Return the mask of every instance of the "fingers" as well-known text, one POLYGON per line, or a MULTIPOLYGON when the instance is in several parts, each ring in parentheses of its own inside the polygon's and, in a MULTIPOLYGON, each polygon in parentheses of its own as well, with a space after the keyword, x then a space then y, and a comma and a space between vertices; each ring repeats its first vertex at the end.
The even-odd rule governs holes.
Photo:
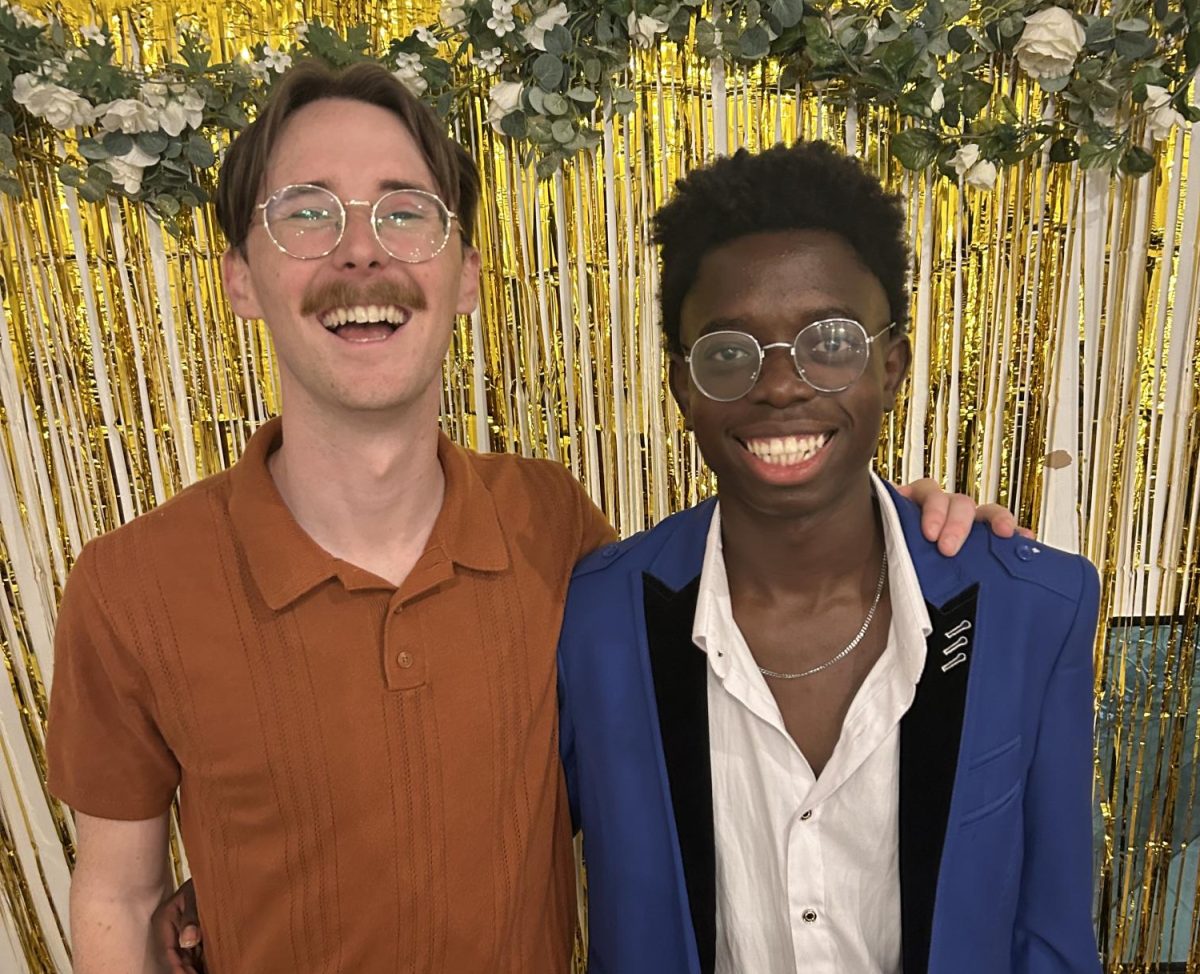
POLYGON ((172 948, 167 952, 168 968, 170 974, 205 974, 203 966, 195 952, 172 948))
POLYGON ((184 949, 189 949, 197 947, 200 943, 201 939, 201 934, 199 926, 195 924, 190 923, 183 927, 179 934, 179 946, 184 949))
MULTIPOLYGON (((993 533, 999 537, 1011 537, 1018 529, 1017 519, 1007 508, 997 504, 986 504, 980 506, 975 514, 975 519, 988 525, 993 533)), ((1024 531, 1028 529, 1020 529, 1024 531)))

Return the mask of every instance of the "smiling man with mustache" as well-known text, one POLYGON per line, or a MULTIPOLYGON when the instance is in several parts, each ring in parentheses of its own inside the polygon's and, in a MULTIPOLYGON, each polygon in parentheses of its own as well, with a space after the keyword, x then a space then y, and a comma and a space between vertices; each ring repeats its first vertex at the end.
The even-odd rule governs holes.
MULTIPOLYGON (((71 925, 77 974, 154 971, 163 965, 147 924, 167 885, 169 808, 178 788, 182 830, 204 928, 206 960, 214 972, 466 972, 563 974, 569 965, 575 921, 571 832, 558 749, 555 649, 571 567, 613 535, 612 528, 561 464, 462 450, 438 431, 442 369, 456 316, 476 308, 480 256, 470 242, 479 189, 476 168, 431 112, 377 64, 338 71, 303 64, 277 85, 262 115, 233 142, 222 164, 216 210, 229 245, 221 266, 231 307, 239 316, 264 319, 275 344, 284 412, 255 433, 238 463, 83 549, 70 578, 59 615, 49 731, 49 788, 77 812, 78 860, 73 880, 71 925)), ((971 514, 960 506, 945 533, 964 534, 971 514)))

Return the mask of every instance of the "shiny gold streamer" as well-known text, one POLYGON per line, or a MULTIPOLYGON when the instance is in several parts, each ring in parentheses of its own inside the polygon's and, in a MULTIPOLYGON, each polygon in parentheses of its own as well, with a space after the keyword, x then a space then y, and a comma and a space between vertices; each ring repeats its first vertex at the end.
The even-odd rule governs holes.
MULTIPOLYGON (((1200 669, 1196 646, 1200 610, 1200 394, 1194 364, 1200 349, 1200 189, 1200 162, 1185 131, 1160 148, 1157 171, 1139 182, 1053 166, 1036 157, 1004 172, 990 194, 899 170, 887 154, 898 120, 876 105, 848 111, 780 87, 777 69, 766 65, 743 71, 702 63, 689 50, 667 45, 630 65, 638 111, 605 125, 602 148, 539 183, 516 148, 485 125, 487 102, 477 97, 455 133, 480 159, 486 187, 477 236, 484 260, 480 311, 457 322, 445 375, 443 425, 457 441, 479 448, 551 457, 571 467, 625 535, 707 495, 712 485, 667 396, 656 308, 658 273, 648 222, 678 176, 719 152, 819 136, 846 145, 907 196, 914 251, 914 366, 907 399, 889 419, 877 464, 886 476, 905 481, 929 471, 944 482, 1008 504, 1050 543, 1084 552, 1102 568, 1105 632, 1097 645, 1097 921, 1108 970, 1146 971, 1163 959, 1200 973, 1200 669)), ((280 407, 269 338, 260 325, 233 318, 218 282, 219 237, 209 212, 198 213, 183 240, 166 239, 141 208, 127 203, 81 204, 53 178, 55 145, 20 145, 24 201, 0 200, 0 645, 9 691, 0 690, 0 901, 0 970, 68 971, 66 907, 74 838, 70 818, 44 791, 44 725, 55 607, 71 560, 86 540, 153 507, 188 483, 231 464, 256 426, 280 407)), ((435 18, 430 1, 199 5, 100 0, 54 4, 73 27, 103 19, 114 31, 125 61, 151 64, 174 54, 174 25, 185 15, 205 26, 226 58, 261 40, 280 41, 298 21, 317 16, 338 27, 367 22, 379 41, 435 18)), ((1048 109, 1042 94, 1009 73, 994 79, 1029 118, 1048 109)))

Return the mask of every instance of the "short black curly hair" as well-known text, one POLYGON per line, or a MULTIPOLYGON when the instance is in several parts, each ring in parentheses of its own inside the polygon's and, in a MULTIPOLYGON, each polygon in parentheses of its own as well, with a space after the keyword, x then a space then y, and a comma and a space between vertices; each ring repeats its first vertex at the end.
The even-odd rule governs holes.
POLYGON ((654 215, 654 240, 661 248, 661 289, 662 325, 669 350, 682 354, 680 310, 705 254, 731 240, 760 232, 819 229, 839 234, 851 245, 885 290, 896 330, 907 328, 909 303, 907 281, 909 258, 905 210, 901 196, 890 192, 855 159, 823 141, 815 140, 786 145, 781 143, 756 154, 742 149, 678 180, 674 196, 654 215))

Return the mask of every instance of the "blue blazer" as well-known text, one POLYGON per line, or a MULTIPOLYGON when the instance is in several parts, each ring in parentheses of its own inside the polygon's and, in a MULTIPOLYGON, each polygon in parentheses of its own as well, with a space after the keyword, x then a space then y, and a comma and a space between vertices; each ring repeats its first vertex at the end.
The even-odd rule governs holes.
MULTIPOLYGON (((901 722, 899 820, 903 974, 1097 974, 1100 968, 1092 920, 1091 799, 1093 757, 1093 655, 1099 580, 1090 562, 1023 539, 1001 539, 977 525, 958 556, 944 559, 921 535, 916 507, 894 494, 933 628, 914 704, 901 722)), ((652 530, 604 548, 580 562, 570 586, 559 652, 561 748, 575 825, 583 831, 589 898, 589 974, 711 974, 715 955, 715 866, 706 684, 707 658, 690 640, 712 505, 711 501, 666 519, 652 530)))

